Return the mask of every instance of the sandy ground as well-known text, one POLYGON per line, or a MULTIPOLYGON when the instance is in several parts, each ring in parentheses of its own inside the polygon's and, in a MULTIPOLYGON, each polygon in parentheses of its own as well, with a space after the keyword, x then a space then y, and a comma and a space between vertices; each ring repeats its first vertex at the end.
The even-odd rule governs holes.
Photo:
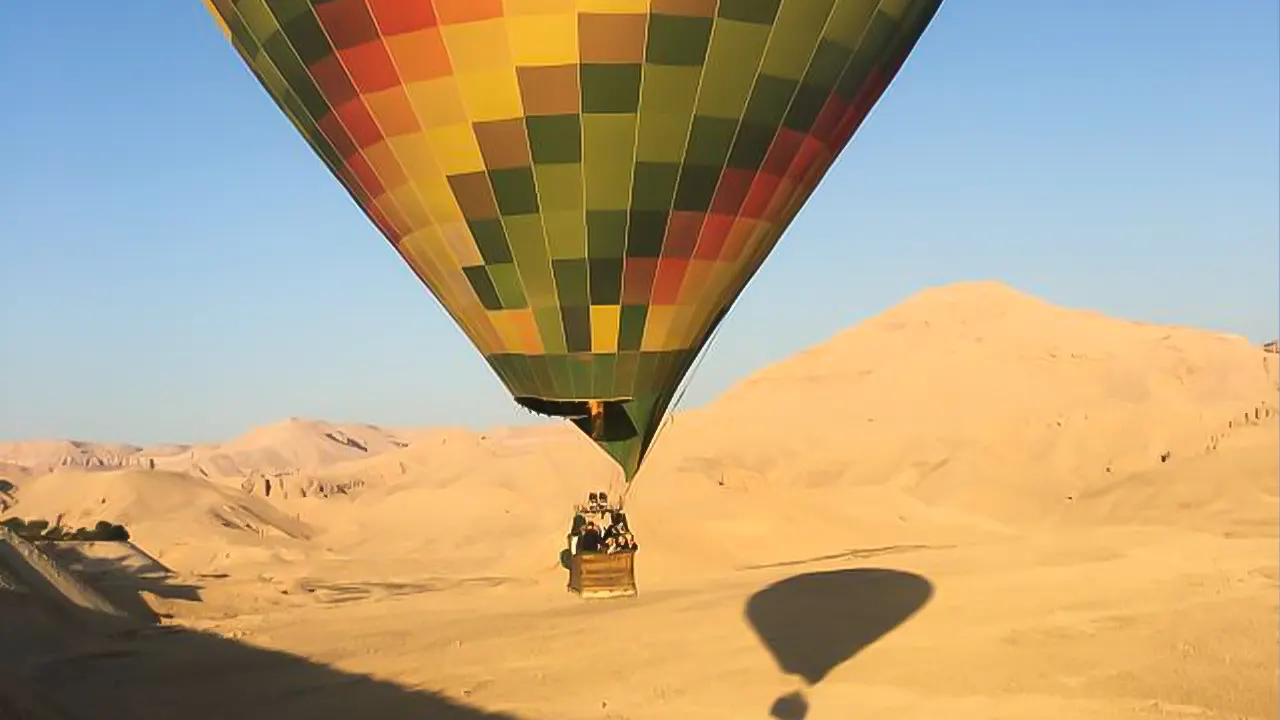
POLYGON ((1276 717, 1280 676, 1280 431, 1275 357, 1233 336, 1131 323, 1051 306, 992 283, 936 289, 744 382, 708 407, 681 414, 667 431, 627 506, 641 544, 635 599, 585 602, 567 593, 558 559, 571 503, 612 475, 598 452, 563 427, 504 431, 396 430, 295 419, 216 446, 149 448, 57 440, 0 445, 7 514, 88 526, 99 518, 128 525, 134 543, 44 546, 49 559, 136 620, 125 629, 22 569, 14 553, 0 555, 0 718, 444 718, 448 719, 849 718, 1193 718, 1197 720, 1276 717))

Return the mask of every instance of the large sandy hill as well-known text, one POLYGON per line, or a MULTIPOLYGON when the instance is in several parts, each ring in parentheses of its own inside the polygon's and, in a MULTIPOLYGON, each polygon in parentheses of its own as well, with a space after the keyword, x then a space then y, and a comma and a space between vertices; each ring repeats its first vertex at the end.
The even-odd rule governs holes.
POLYGON ((935 288, 742 382, 706 407, 680 413, 665 429, 629 497, 628 512, 639 535, 639 599, 586 604, 567 595, 558 561, 571 503, 597 487, 619 495, 616 469, 570 427, 405 430, 294 419, 215 445, 150 448, 55 440, 0 445, 2 515, 122 522, 181 592, 113 570, 103 554, 93 565, 94 580, 130 588, 183 631, 159 639, 95 640, 87 650, 27 665, 20 676, 71 715, 92 708, 99 717, 310 717, 358 714, 379 706, 383 717, 492 718, 479 707, 525 719, 766 717, 791 718, 1273 718, 1277 700, 1277 546, 1280 433, 1277 356, 1232 335, 1132 322, 1052 305, 1003 285, 983 282, 935 288))
POLYGON ((928 290, 883 314, 745 380, 708 407, 679 418, 653 463, 689 482, 718 477, 840 493, 869 486, 892 485, 913 498, 1014 523, 1035 522, 1066 499, 1130 473, 1207 453, 1234 427, 1259 421, 1276 413, 1280 384, 1277 360, 1243 338, 1185 328, 1157 326, 1056 307, 999 283, 961 284, 928 290))

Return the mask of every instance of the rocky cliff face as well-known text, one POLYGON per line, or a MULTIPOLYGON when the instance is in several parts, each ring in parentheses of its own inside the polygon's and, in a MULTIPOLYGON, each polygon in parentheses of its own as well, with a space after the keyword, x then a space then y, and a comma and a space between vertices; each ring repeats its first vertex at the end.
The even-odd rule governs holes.
POLYGON ((268 473, 252 471, 239 485, 248 494, 277 499, 317 497, 324 498, 340 495, 349 495, 365 487, 365 482, 359 479, 341 480, 330 480, 307 476, 293 472, 282 472, 268 473))
MULTIPOLYGON (((417 440, 415 431, 398 432, 369 425, 348 424, 291 418, 226 442, 202 445, 164 445, 144 447, 124 444, 95 443, 71 440, 43 440, 0 443, 0 480, 21 486, 23 479, 63 470, 111 471, 126 470, 165 471, 242 487, 245 492, 273 499, 349 495, 365 486, 365 479, 327 478, 323 471, 333 466, 407 448, 417 440)), ((0 499, 0 512, 13 503, 11 498, 0 499)))

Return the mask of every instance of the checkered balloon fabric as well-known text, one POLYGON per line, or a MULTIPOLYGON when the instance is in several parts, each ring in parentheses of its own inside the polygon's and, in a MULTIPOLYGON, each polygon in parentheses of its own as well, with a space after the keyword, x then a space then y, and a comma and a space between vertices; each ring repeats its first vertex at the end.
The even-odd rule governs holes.
POLYGON ((894 76, 943 0, 205 0, 236 50, 299 132, 473 342, 518 402, 536 412, 574 418, 622 465, 628 479, 634 476, 677 386, 711 333, 894 76))

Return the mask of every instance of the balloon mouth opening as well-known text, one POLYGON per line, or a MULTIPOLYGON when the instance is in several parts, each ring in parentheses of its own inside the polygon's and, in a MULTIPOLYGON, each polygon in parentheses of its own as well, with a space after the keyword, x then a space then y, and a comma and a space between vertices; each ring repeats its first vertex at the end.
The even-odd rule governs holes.
POLYGON ((592 440, 599 442, 622 442, 634 440, 640 433, 633 420, 624 407, 632 398, 594 400, 557 400, 523 396, 514 398, 520 405, 538 414, 568 419, 592 440))
POLYGON ((632 399, 625 398, 598 400, 555 400, 543 398, 525 396, 515 398, 516 402, 525 408, 535 413, 548 416, 570 419, 583 419, 596 418, 613 414, 612 408, 619 407, 632 399))

